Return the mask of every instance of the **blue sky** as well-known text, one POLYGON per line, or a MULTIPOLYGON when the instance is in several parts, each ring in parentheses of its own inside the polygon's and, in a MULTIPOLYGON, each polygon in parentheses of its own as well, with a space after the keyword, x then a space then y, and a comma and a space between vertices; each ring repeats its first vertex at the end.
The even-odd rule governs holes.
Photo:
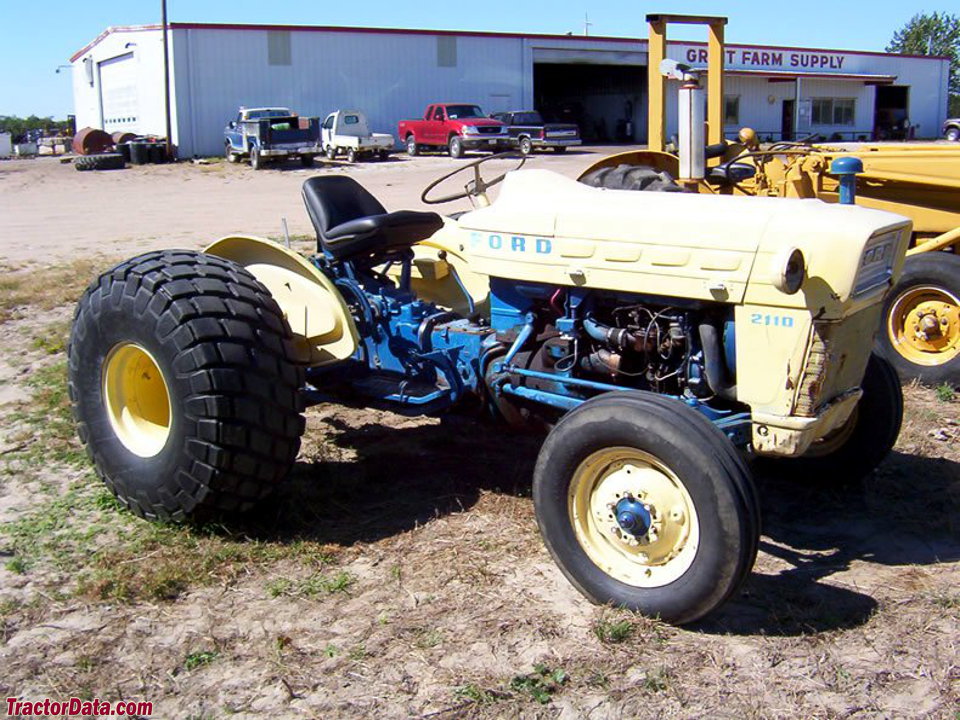
MULTIPOLYGON (((870 50, 881 50, 895 31, 919 11, 960 11, 955 0, 936 6, 925 7, 889 0, 811 0, 789 3, 768 3, 702 0, 643 1, 615 0, 587 2, 583 0, 540 0, 534 3, 464 0, 397 2, 366 0, 362 2, 211 0, 167 0, 170 21, 342 25, 440 29, 583 34, 585 10, 589 16, 591 35, 646 37, 645 14, 659 12, 728 16, 727 41, 736 42, 870 50)), ((68 63, 69 57, 108 26, 159 22, 160 0, 97 0, 79 3, 50 0, 29 13, 23 3, 0 0, 0 68, 0 115, 51 115, 60 119, 72 111, 70 71, 54 73, 58 65, 68 63)), ((675 29, 675 39, 703 39, 698 29, 675 29)))

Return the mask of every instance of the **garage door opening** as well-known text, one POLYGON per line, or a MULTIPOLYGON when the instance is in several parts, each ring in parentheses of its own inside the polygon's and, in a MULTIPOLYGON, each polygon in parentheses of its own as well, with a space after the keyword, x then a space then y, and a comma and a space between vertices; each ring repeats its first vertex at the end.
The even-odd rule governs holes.
POLYGON ((571 122, 578 124, 584 143, 633 143, 645 140, 646 129, 643 121, 646 91, 646 67, 634 65, 604 65, 552 63, 534 63, 534 95, 537 108, 548 121, 571 122))
POLYGON ((874 121, 874 135, 877 140, 898 140, 909 139, 910 121, 908 115, 908 100, 909 86, 890 86, 877 86, 874 121))

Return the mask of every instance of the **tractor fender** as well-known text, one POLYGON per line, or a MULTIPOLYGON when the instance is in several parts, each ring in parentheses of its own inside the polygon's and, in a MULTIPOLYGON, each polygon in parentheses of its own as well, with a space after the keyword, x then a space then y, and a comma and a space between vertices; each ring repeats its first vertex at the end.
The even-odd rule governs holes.
POLYGON ((323 366, 347 359, 356 351, 359 340, 357 329, 348 307, 334 283, 300 255, 269 240, 248 236, 230 236, 219 239, 206 248, 204 252, 230 260, 242 266, 267 288, 283 312, 308 366, 323 366))
POLYGON ((669 153, 647 150, 629 151, 615 154, 602 158, 585 169, 577 179, 581 180, 590 173, 606 167, 616 167, 620 165, 640 165, 652 167, 658 170, 670 173, 674 178, 678 177, 679 169, 679 161, 678 157, 669 153))

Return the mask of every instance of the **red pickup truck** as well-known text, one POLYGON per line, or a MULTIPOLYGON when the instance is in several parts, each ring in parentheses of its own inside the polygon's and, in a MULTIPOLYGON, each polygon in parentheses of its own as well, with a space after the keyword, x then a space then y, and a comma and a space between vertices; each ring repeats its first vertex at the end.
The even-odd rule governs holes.
POLYGON ((425 148, 446 148, 452 158, 460 158, 466 150, 486 150, 495 151, 509 149, 510 143, 506 125, 485 115, 478 105, 458 103, 429 104, 421 119, 399 121, 398 137, 405 145, 409 155, 414 156, 425 148))

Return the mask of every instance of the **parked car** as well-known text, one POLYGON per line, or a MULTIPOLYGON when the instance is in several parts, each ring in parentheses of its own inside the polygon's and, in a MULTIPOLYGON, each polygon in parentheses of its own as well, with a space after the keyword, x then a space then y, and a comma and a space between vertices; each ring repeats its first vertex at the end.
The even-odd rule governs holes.
POLYGON ((328 159, 334 159, 341 153, 345 153, 347 162, 353 163, 358 159, 375 156, 382 160, 387 158, 395 143, 393 135, 383 133, 372 133, 369 129, 367 118, 362 112, 353 110, 338 110, 327 116, 321 125, 321 145, 328 159))
POLYGON ((322 152, 320 141, 320 120, 315 117, 301 117, 284 107, 263 108, 247 108, 241 107, 235 120, 230 122, 224 131, 225 158, 231 162, 238 162, 248 157, 251 165, 257 171, 269 160, 299 157, 302 164, 307 167, 313 164, 314 157, 322 152))
POLYGON ((427 148, 447 148, 451 157, 460 158, 466 150, 484 150, 497 151, 509 149, 510 141, 504 123, 486 116, 478 105, 459 103, 442 103, 428 105, 421 119, 401 120, 398 126, 398 136, 406 147, 408 154, 413 156, 427 148))
POLYGON ((956 142, 960 140, 960 118, 951 118, 944 121, 942 131, 945 139, 956 142))
POLYGON ((581 144, 578 125, 574 124, 546 123, 539 112, 530 110, 495 113, 491 116, 508 126, 508 133, 512 146, 518 148, 522 154, 528 155, 538 148, 551 148, 557 152, 564 152, 569 147, 581 144))

